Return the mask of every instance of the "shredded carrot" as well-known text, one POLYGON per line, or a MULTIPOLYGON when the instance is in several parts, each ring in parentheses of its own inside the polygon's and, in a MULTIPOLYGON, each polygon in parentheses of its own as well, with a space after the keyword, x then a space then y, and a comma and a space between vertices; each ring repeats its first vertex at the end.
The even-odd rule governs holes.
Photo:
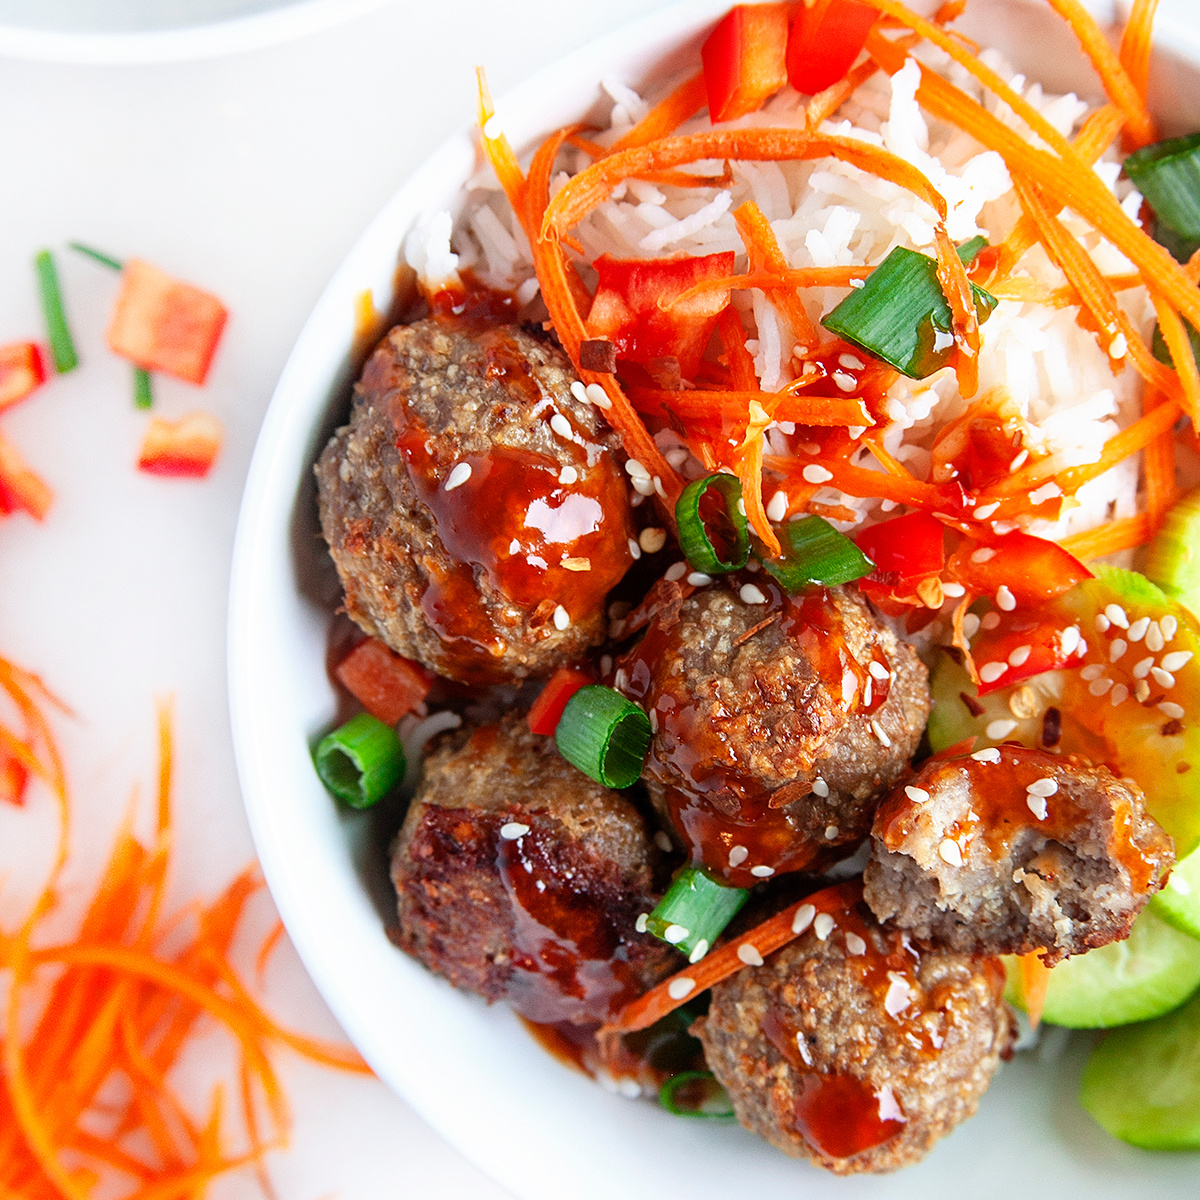
POLYGON ((1134 549, 1150 540, 1156 531, 1156 526, 1148 512, 1136 516, 1111 522, 1081 533, 1070 535, 1062 540, 1061 545, 1078 559, 1085 562, 1124 550, 1134 549))
POLYGON ((780 270, 753 270, 745 274, 701 280, 671 300, 665 307, 669 308, 682 304, 696 296, 712 291, 761 289, 795 289, 811 287, 852 287, 854 282, 867 279, 875 268, 871 266, 853 267, 787 268, 780 270))
POLYGON ((671 134, 682 124, 697 113, 707 105, 707 93, 703 71, 686 80, 648 112, 645 117, 622 135, 609 149, 607 153, 616 153, 654 141, 671 134))
POLYGON ((1019 960, 1025 1009, 1032 1027, 1036 1029, 1040 1022, 1046 999, 1050 974, 1050 970, 1043 961, 1039 951, 1023 956, 1019 960))
POLYGON ((1143 106, 1146 100, 1152 47, 1153 24, 1158 6, 1158 0, 1134 0, 1120 43, 1119 58, 1143 106))
POLYGON ((1151 298, 1155 308, 1163 338, 1169 351, 1182 392, 1181 403, 1191 417, 1194 426, 1200 427, 1200 374, 1184 323, 1167 301, 1151 288, 1151 298))
POLYGON ((350 1070, 367 1069, 355 1053, 281 1028, 265 1013, 234 973, 226 955, 247 901, 260 886, 253 872, 243 872, 214 903, 162 920, 161 904, 169 862, 172 743, 169 707, 159 710, 159 761, 155 841, 146 847, 133 834, 131 809, 116 838, 101 882, 83 917, 78 937, 69 944, 42 946, 38 937, 43 919, 56 906, 69 842, 70 806, 57 745, 42 709, 49 695, 37 679, 0 659, 0 683, 26 725, 20 732, 0 726, 5 745, 21 743, 57 802, 60 828, 59 849, 47 884, 15 933, 0 932, 0 969, 8 972, 0 1079, 0 1196, 91 1200, 98 1188, 110 1195, 120 1179, 134 1180, 136 1198, 196 1196, 215 1176, 246 1165, 261 1170, 265 1153, 286 1143, 290 1121, 286 1097, 266 1051, 283 1044, 315 1061, 350 1070), (244 1066, 242 1086, 246 1150, 230 1152, 224 1148, 219 1092, 205 1121, 190 1117, 166 1079, 204 1012, 220 1020, 240 1044, 244 1066), (263 1133, 254 1096, 257 1087, 272 1127, 263 1133), (191 915, 199 935, 179 946, 181 929, 191 915), (114 1101, 112 1083, 120 1077, 127 1085, 114 1101))
MULTIPOLYGON (((1177 498, 1175 446, 1175 438, 1169 430, 1150 441, 1143 450, 1143 466, 1147 512, 1156 527, 1177 498)), ((1147 414, 1165 400, 1153 389, 1147 388, 1143 400, 1143 415, 1147 414)))
POLYGON ((944 224, 939 224, 935 232, 938 282, 950 308, 955 342, 955 366, 959 393, 965 399, 973 398, 978 389, 978 370, 980 343, 979 324, 972 291, 965 267, 948 235, 944 224))
MULTIPOLYGON (((1081 304, 1078 291, 1071 285, 1053 289, 1029 276, 1009 277, 987 288, 998 299, 1037 303, 1049 307, 1059 309, 1081 304)), ((1142 286, 1143 281, 1139 275, 1133 274, 1102 276, 1106 284, 1114 293, 1142 286)), ((1032 238, 1036 242, 1036 233, 1032 238)))
MULTIPOLYGON (((477 115, 483 149, 497 176, 514 211, 521 220, 525 211, 524 203, 525 179, 517 158, 506 136, 502 131, 490 137, 487 129, 488 123, 496 113, 484 69, 476 66, 477 92, 477 115)), ((526 233, 532 238, 532 231, 526 228, 526 233)))
MULTIPOLYGON (((749 257, 750 271, 762 270, 780 273, 790 268, 768 221, 754 201, 747 201, 734 211, 733 216, 749 257)), ((794 290, 784 287, 765 289, 768 297, 783 313, 791 327, 794 336, 807 348, 815 347, 820 342, 817 330, 807 313, 801 300, 794 290)))
POLYGON ((789 389, 773 392, 726 390, 717 391, 697 390, 668 391, 630 386, 628 390, 631 401, 642 411, 660 415, 665 409, 688 420, 730 419, 738 416, 745 423, 751 402, 760 403, 767 411, 769 419, 819 427, 836 426, 871 426, 875 421, 861 400, 856 398, 803 395, 789 389))

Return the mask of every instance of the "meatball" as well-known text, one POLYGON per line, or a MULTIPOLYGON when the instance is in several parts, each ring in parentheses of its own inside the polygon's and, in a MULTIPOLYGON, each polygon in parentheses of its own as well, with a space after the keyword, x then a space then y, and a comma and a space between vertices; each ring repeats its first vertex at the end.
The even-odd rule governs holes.
POLYGON ((316 467, 322 528, 342 580, 346 612, 368 633, 440 674, 473 685, 546 675, 596 644, 604 636, 605 596, 631 563, 629 496, 615 452, 620 443, 593 406, 571 394, 575 376, 564 354, 518 327, 439 317, 392 329, 370 359, 355 390, 351 421, 330 440, 316 467))
POLYGON ((644 775, 653 797, 691 848, 694 858, 745 887, 777 872, 804 868, 832 847, 860 841, 869 831, 875 802, 903 773, 920 739, 930 707, 927 671, 913 650, 878 621, 858 592, 816 588, 792 597, 762 573, 736 591, 719 585, 700 590, 655 619, 641 643, 620 663, 614 684, 646 707, 656 728, 644 775), (745 595, 764 597, 764 603, 747 603, 745 595))
POLYGON ((862 900, 861 886, 856 880, 818 893, 797 917, 812 921, 806 932, 757 966, 746 969, 713 987, 709 1013, 693 1027, 702 1042, 709 1067, 728 1092, 740 1123, 789 1155, 807 1159, 838 1174, 891 1171, 919 1160, 942 1135, 973 1114, 999 1063, 1008 1052, 1016 1029, 1003 997, 1004 972, 1000 962, 942 950, 917 952, 901 932, 880 927, 862 900))
POLYGON ((1047 963, 1126 937, 1138 912, 1162 883, 1173 861, 1172 841, 1146 813, 1144 796, 1137 785, 1083 759, 1004 744, 963 758, 929 761, 910 783, 896 790, 879 808, 874 824, 872 857, 865 871, 865 896, 877 918, 893 922, 923 940, 965 952, 1023 954, 1042 949, 1047 963))
POLYGON ((641 815, 625 797, 595 784, 560 758, 551 739, 533 735, 522 717, 513 717, 460 736, 431 756, 393 852, 392 877, 398 896, 400 945, 434 972, 490 1001, 505 1000, 533 1022, 601 1021, 674 969, 676 953, 650 935, 635 932, 637 917, 655 905, 654 853, 641 815))

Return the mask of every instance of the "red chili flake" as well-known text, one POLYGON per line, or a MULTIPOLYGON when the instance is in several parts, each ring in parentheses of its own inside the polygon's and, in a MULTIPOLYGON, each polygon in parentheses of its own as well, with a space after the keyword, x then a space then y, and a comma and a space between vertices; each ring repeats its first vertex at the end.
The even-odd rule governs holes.
POLYGON ((581 342, 579 352, 581 369, 599 373, 615 373, 617 366, 617 353, 615 344, 606 339, 589 339, 581 342))

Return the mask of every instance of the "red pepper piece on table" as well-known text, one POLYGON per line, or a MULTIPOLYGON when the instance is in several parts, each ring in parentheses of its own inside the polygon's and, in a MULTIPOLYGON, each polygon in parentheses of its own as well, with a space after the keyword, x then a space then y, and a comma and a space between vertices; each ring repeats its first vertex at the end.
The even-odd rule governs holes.
POLYGON ((703 45, 701 51, 711 122, 731 120, 758 110, 767 99, 787 83, 786 61, 789 9, 786 3, 736 6, 723 18, 703 45))
POLYGON ((46 379, 45 363, 39 347, 34 342, 21 342, 0 347, 0 411, 25 398, 46 379))
POLYGON ((432 676, 419 664, 397 654, 379 640, 370 638, 356 646, 337 665, 334 674, 369 713, 385 724, 394 725, 424 700, 432 684, 432 676))
POLYGON ((851 0, 816 0, 810 5, 802 5, 791 25, 787 48, 787 77, 792 86, 803 94, 816 94, 844 78, 863 49, 868 33, 880 14, 874 7, 851 0))
POLYGON ((965 540, 948 562, 949 574, 973 592, 995 596, 1001 588, 1007 588, 1016 604, 1024 607, 1044 603, 1057 597, 1093 575, 1082 563, 1057 543, 1018 531, 997 538, 985 544, 969 539, 965 540))
POLYGON ((123 270, 121 287, 107 334, 108 344, 113 351, 147 370, 159 371, 196 384, 203 384, 227 317, 227 311, 219 300, 209 293, 172 277, 153 265, 137 259, 129 259, 123 270))
POLYGON ((220 449, 223 433, 220 422, 208 413, 200 411, 189 414, 176 422, 155 416, 150 419, 139 455, 137 468, 149 474, 178 477, 205 477, 211 468, 220 449))
POLYGON ((730 290, 706 291, 678 304, 670 303, 699 282, 732 276, 735 258, 733 251, 705 256, 664 259, 617 259, 605 254, 595 261, 599 283, 586 321, 590 339, 606 339, 615 345, 618 357, 645 366, 657 359, 677 359, 683 379, 693 378, 721 311, 729 304, 730 290))
POLYGON ((1048 671, 1079 665, 1086 655, 1087 645, 1078 627, 1063 619, 1045 619, 1025 617, 1014 625, 1002 625, 995 630, 982 633, 972 647, 972 656, 981 675, 978 696, 984 696, 995 690, 1008 687, 1048 671), (990 664, 1004 664, 1005 670, 998 675, 984 669, 990 664))
POLYGON ((593 684, 595 680, 585 671, 570 667, 561 667, 551 676, 530 708, 527 718, 530 729, 536 735, 553 736, 566 705, 572 696, 583 687, 593 684))
POLYGON ((0 434, 0 514, 8 514, 18 510, 25 511, 38 520, 43 519, 53 500, 53 492, 25 463, 15 448, 4 436, 0 434))
POLYGON ((0 802, 6 802, 15 806, 22 806, 28 779, 28 773, 24 765, 0 747, 0 802))

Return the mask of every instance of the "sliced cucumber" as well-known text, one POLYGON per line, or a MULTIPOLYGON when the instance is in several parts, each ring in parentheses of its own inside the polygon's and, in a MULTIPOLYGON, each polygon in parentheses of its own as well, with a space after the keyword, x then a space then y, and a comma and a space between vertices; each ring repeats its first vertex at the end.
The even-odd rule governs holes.
MULTIPOLYGON (((1044 1021, 1073 1028, 1106 1028, 1159 1017, 1182 1004, 1200 985, 1200 941, 1177 930, 1147 909, 1136 920, 1129 938, 1062 961, 1051 970, 1043 1013, 1044 1021)), ((1007 998, 1023 1011, 1025 1006, 1018 973, 1010 965, 1007 998)))
POLYGON ((1200 489, 1181 499, 1167 514, 1159 531, 1149 544, 1145 559, 1146 575, 1166 593, 1185 605, 1194 613, 1200 611, 1200 489))
POLYGON ((1175 866, 1166 887, 1152 898, 1150 905, 1157 914, 1175 928, 1200 940, 1200 850, 1197 850, 1175 866))
POLYGON ((1183 1007, 1164 1017, 1109 1034, 1093 1052, 1082 1076, 1080 1104, 1112 1135, 1136 1146, 1154 1150, 1200 1149, 1200 994, 1183 1007))

